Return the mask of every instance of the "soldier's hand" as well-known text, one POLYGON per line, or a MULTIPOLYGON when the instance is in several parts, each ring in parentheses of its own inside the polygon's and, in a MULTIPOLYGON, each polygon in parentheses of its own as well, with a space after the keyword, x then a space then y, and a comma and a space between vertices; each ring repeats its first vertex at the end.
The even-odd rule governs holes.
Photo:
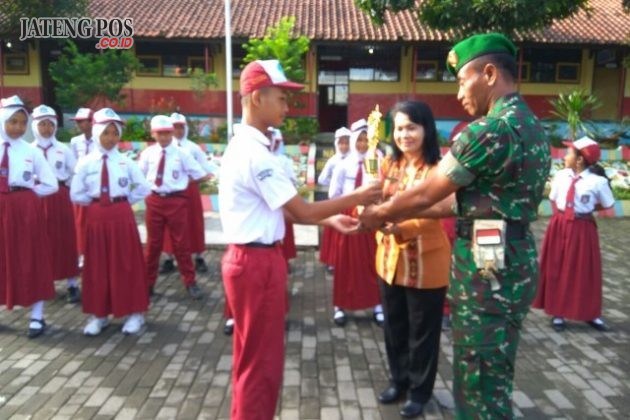
POLYGON ((380 182, 371 182, 358 188, 353 192, 359 197, 359 205, 368 205, 376 203, 382 198, 382 186, 380 182))
POLYGON ((375 205, 367 206, 360 215, 359 219, 362 228, 372 230, 382 227, 384 223, 384 219, 378 215, 378 210, 379 206, 375 205))

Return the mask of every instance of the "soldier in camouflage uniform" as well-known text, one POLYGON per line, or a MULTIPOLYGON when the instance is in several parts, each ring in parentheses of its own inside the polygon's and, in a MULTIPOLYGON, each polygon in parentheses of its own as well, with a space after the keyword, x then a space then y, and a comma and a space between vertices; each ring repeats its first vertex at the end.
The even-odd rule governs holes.
POLYGON ((488 419, 513 418, 511 396, 516 354, 522 323, 536 293, 538 270, 535 242, 528 225, 535 219, 550 167, 549 145, 539 122, 516 90, 516 49, 512 42, 501 34, 482 34, 468 38, 454 46, 447 59, 447 67, 459 80, 458 99, 469 114, 479 118, 469 124, 441 162, 435 177, 382 205, 366 209, 360 219, 366 227, 380 227, 384 222, 413 217, 442 217, 457 214, 457 238, 454 245, 449 296, 452 307, 452 325, 454 348, 454 391, 457 419, 479 418, 488 419), (479 270, 474 259, 472 243, 472 226, 475 219, 501 219, 506 221, 505 238, 505 268, 487 271, 479 270))

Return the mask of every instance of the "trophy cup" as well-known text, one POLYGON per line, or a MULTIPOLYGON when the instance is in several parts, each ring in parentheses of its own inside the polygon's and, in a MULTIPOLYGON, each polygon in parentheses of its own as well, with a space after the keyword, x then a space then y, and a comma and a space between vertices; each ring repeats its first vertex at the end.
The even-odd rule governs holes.
POLYGON ((377 149, 382 121, 382 114, 379 109, 378 103, 370 114, 367 121, 368 150, 364 161, 365 171, 372 181, 378 181, 378 158, 377 149))

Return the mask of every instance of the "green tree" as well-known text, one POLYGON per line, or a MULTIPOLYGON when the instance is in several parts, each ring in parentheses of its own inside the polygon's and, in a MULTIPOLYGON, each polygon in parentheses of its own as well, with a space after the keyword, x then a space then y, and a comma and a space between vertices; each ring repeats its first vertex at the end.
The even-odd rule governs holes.
POLYGON ((5 35, 13 35, 20 33, 20 18, 27 17, 31 18, 40 17, 79 17, 87 15, 87 7, 90 0, 1 0, 0 7, 3 17, 0 21, 1 27, 0 34, 5 35))
POLYGON ((537 30, 548 26, 555 20, 560 20, 571 16, 581 10, 588 13, 592 10, 588 4, 588 0, 555 0, 551 1, 539 0, 426 0, 419 2, 412 0, 355 0, 356 4, 369 15, 373 22, 380 25, 384 23, 386 11, 397 12, 405 10, 410 10, 416 13, 420 22, 434 29, 445 31, 453 30, 461 37, 475 33, 494 31, 511 34, 518 30, 523 31, 537 30))
POLYGON ((86 105, 90 103, 94 106, 103 105, 107 100, 119 104, 123 102, 125 97, 121 92, 122 87, 131 80, 135 71, 139 66, 139 62, 133 53, 127 50, 109 50, 93 53, 81 53, 72 41, 68 41, 61 56, 57 61, 50 64, 49 71, 52 78, 56 84, 55 91, 57 101, 63 108, 70 109, 86 105))
POLYGON ((304 54, 308 51, 310 44, 310 40, 305 36, 295 36, 294 31, 295 21, 295 17, 283 17, 276 26, 268 27, 264 38, 250 38, 247 43, 243 44, 243 47, 247 53, 244 59, 244 64, 257 60, 274 59, 279 60, 287 76, 290 80, 301 81, 305 81, 304 54))

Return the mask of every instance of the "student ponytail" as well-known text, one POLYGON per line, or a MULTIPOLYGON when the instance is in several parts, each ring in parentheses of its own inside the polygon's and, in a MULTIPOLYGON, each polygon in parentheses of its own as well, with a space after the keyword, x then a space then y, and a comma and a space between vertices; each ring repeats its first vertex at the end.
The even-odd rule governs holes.
POLYGON ((611 186, 611 182, 609 178, 607 176, 603 167, 597 163, 596 163, 589 166, 591 172, 606 179, 610 188, 611 186))

